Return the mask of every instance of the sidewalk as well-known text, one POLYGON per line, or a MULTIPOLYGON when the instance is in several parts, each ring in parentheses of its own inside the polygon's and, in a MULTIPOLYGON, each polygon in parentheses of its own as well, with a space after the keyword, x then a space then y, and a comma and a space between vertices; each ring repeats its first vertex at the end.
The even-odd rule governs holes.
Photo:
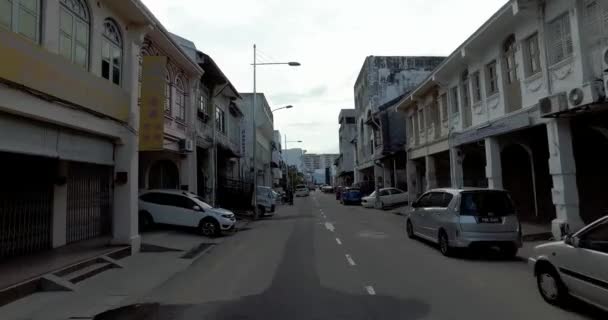
MULTIPOLYGON (((154 288, 160 285, 178 273, 186 269, 197 259, 216 246, 229 239, 231 234, 216 238, 202 237, 195 232, 167 227, 150 232, 142 234, 142 251, 134 255, 120 260, 121 268, 111 269, 76 284, 73 291, 56 291, 35 293, 0 308, 0 319, 27 319, 54 320, 79 319, 90 319, 101 312, 121 306, 142 296, 154 288)), ((250 220, 239 220, 236 228, 243 228, 249 224, 250 220)))

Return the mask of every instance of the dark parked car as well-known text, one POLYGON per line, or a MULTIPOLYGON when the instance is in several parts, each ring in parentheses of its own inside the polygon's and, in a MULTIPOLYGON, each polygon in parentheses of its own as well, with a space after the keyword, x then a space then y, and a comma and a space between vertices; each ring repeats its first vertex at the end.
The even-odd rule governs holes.
POLYGON ((345 205, 352 204, 359 204, 361 203, 362 193, 361 193, 359 188, 350 187, 348 188, 344 188, 341 195, 340 202, 345 205))

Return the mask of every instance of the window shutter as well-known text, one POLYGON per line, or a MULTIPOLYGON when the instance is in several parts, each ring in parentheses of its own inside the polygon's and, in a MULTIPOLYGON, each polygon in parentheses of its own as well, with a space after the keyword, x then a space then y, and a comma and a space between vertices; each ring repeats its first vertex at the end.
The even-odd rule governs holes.
POLYGON ((563 34, 562 32, 564 39, 564 57, 570 56, 572 54, 573 50, 573 43, 572 39, 570 22, 569 13, 568 13, 564 16, 563 25, 563 34))
POLYGON ((564 35, 563 37, 562 19, 558 18, 552 22, 549 27, 550 31, 550 59, 552 64, 559 62, 563 57, 562 44, 564 35))
POLYGON ((601 17, 603 28, 602 34, 604 35, 608 35, 608 4, 603 3, 603 8, 600 8, 601 12, 602 12, 601 17))
POLYGON ((596 0, 591 1, 587 1, 585 5, 584 16, 584 26, 585 31, 588 36, 594 36, 599 34, 601 30, 600 27, 601 11, 599 11, 599 6, 596 0))

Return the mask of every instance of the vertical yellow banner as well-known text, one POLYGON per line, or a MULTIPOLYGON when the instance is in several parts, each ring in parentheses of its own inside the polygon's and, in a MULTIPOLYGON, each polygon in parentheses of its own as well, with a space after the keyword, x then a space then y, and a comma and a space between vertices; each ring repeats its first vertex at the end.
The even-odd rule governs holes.
POLYGON ((155 151, 163 149, 164 126, 164 110, 163 106, 165 102, 165 84, 167 57, 163 56, 144 56, 142 67, 142 79, 141 98, 140 115, 139 148, 140 151, 155 151))

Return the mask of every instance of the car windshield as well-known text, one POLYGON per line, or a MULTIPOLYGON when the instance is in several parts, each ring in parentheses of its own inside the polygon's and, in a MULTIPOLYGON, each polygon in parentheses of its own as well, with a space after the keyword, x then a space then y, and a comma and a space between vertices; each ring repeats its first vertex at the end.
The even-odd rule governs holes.
POLYGON ((514 207, 508 193, 501 191, 474 191, 470 192, 464 192, 461 194, 460 211, 460 215, 483 216, 502 216, 512 214, 514 214, 514 207))
POLYGON ((200 205, 202 209, 209 209, 213 208, 213 207, 206 203, 204 199, 199 196, 194 196, 193 198, 197 200, 198 204, 200 205))
POLYGON ((375 197, 376 195, 376 191, 374 191, 367 197, 375 197))

